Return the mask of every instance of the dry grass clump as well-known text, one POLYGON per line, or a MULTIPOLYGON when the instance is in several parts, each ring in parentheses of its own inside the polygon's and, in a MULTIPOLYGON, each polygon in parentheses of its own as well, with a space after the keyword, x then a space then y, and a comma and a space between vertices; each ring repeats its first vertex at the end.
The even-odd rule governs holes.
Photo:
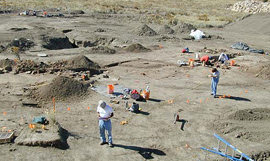
POLYGON ((207 15, 205 14, 201 15, 199 15, 198 18, 198 20, 205 21, 209 21, 209 19, 207 15))
POLYGON ((228 19, 227 17, 233 17, 230 19, 234 20, 243 16, 243 14, 229 11, 227 8, 240 0, 226 0, 228 1, 220 0, 202 0, 198 1, 184 0, 172 0, 168 1, 160 0, 117 0, 67 0, 26 0, 22 1, 16 0, 2 0, 2 8, 13 8, 36 9, 51 9, 52 7, 60 9, 64 11, 75 10, 79 10, 77 9, 93 12, 114 14, 115 13, 120 14, 124 13, 128 14, 131 13, 147 15, 146 19, 149 23, 153 23, 175 25, 180 21, 184 21, 193 24, 197 23, 198 19, 204 23, 210 24, 214 26, 219 23, 226 24, 228 19))

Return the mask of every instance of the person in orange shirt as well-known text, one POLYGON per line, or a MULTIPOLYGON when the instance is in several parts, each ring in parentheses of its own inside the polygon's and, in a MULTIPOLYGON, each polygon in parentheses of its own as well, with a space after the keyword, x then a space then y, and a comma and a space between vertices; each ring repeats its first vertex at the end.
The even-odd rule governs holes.
POLYGON ((209 60, 213 59, 212 58, 211 56, 206 55, 202 57, 201 57, 200 61, 204 64, 202 66, 208 65, 213 66, 213 65, 209 60))

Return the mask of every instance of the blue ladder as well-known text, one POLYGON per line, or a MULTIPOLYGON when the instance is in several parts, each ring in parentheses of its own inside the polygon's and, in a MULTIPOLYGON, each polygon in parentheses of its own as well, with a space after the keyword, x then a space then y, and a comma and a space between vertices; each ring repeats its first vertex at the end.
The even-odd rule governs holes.
POLYGON ((254 160, 250 158, 250 157, 243 153, 235 147, 233 146, 225 140, 216 134, 213 135, 218 139, 218 147, 216 148, 209 149, 202 147, 200 147, 200 149, 211 152, 212 153, 220 155, 229 159, 233 161, 244 161, 243 159, 250 161, 254 161, 254 160), (221 142, 225 143, 226 147, 225 148, 225 152, 221 152, 220 147, 221 142), (228 147, 232 149, 233 150, 233 154, 232 155, 228 155, 227 153, 228 149, 228 147), (234 157, 236 153, 240 154, 240 158, 236 158, 234 157))

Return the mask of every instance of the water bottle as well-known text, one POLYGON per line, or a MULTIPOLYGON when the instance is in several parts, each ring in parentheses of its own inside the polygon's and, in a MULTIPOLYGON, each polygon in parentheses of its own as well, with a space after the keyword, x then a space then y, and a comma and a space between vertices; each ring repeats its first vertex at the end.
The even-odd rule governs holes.
POLYGON ((146 92, 150 92, 149 87, 150 86, 147 86, 146 91, 146 92))
POLYGON ((150 90, 148 85, 145 91, 144 89, 143 96, 143 98, 147 100, 148 100, 150 95, 150 90))

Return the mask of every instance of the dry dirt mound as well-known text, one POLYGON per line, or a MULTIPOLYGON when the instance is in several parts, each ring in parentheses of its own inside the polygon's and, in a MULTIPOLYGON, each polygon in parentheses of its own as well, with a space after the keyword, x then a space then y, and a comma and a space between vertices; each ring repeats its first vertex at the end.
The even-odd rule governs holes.
POLYGON ((4 60, 0 60, 0 68, 2 68, 6 70, 11 71, 12 70, 12 66, 14 63, 14 61, 9 59, 2 59, 4 60))
POLYGON ((270 79, 270 63, 268 62, 266 63, 264 63, 257 65, 252 66, 246 69, 245 69, 248 73, 255 74, 256 78, 257 77, 263 78, 270 79))
POLYGON ((237 120, 248 121, 253 121, 266 120, 270 120, 270 109, 264 108, 257 108, 255 109, 250 109, 240 110, 231 115, 228 116, 229 119, 237 120))
POLYGON ((117 51, 106 46, 97 46, 92 48, 91 49, 92 53, 102 53, 111 54, 115 54, 116 52, 117 51))
POLYGON ((92 61, 86 57, 82 55, 78 56, 76 56, 68 60, 67 61, 65 67, 68 69, 76 71, 79 71, 92 70, 92 72, 93 72, 100 69, 100 66, 96 63, 92 61))
POLYGON ((77 97, 85 95, 87 91, 88 87, 88 85, 86 85, 74 79, 66 77, 60 76, 58 77, 57 77, 48 85, 40 87, 36 92, 35 90, 34 96, 36 99, 44 101, 50 101, 54 97, 58 100, 65 100, 69 98, 77 97))
POLYGON ((54 31, 44 34, 41 35, 42 45, 43 47, 47 49, 52 50, 67 49, 77 47, 69 41, 68 37, 67 37, 62 33, 54 31))
POLYGON ((174 31, 171 27, 167 25, 164 25, 160 27, 158 33, 159 34, 173 34, 174 32, 174 31))
POLYGON ((132 44, 125 48, 126 51, 131 52, 138 52, 136 53, 143 52, 147 52, 151 51, 151 50, 145 47, 138 43, 134 43, 136 44, 132 44))
POLYGON ((225 29, 230 31, 239 32, 241 32, 240 33, 244 31, 247 34, 254 34, 259 35, 257 34, 265 35, 269 35, 270 33, 270 23, 269 14, 256 14, 254 15, 248 16, 248 17, 243 19, 243 20, 227 25, 225 29))
POLYGON ((146 25, 142 25, 144 26, 140 26, 136 28, 133 32, 135 35, 140 36, 154 36, 158 34, 153 30, 153 29, 146 25))
POLYGON ((181 33, 179 34, 184 33, 190 33, 192 29, 195 30, 197 29, 193 26, 193 25, 185 23, 181 23, 175 27, 174 30, 176 33, 181 33))

